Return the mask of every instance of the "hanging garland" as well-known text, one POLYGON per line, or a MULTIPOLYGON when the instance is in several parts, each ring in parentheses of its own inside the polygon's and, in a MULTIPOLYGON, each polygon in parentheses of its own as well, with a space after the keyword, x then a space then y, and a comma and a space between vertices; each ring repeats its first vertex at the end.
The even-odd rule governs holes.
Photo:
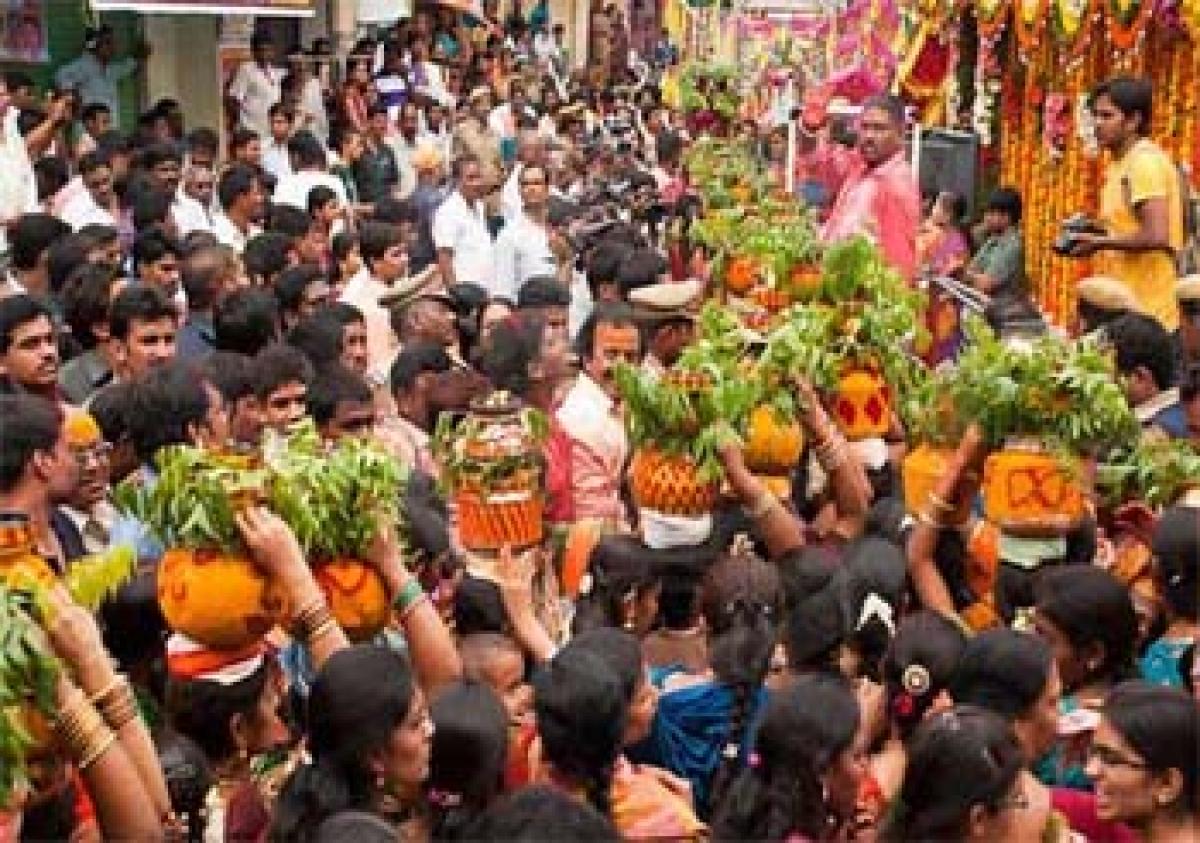
POLYGON ((1147 24, 1152 17, 1155 6, 1154 0, 1108 0, 1108 32, 1111 43, 1119 50, 1129 50, 1138 46, 1147 24))
POLYGON ((1023 60, 1028 62, 1031 53, 1037 49, 1040 43, 1046 27, 1049 0, 1015 0, 1014 27, 1017 43, 1023 60))
POLYGON ((1054 0, 1051 4, 1050 27, 1056 45, 1066 49, 1068 66, 1072 67, 1080 62, 1087 53, 1091 43, 1091 24, 1094 19, 1098 19, 1099 13, 1096 9, 1096 0, 1054 0))
POLYGON ((977 0, 977 20, 980 36, 986 39, 993 40, 998 39, 1004 29, 1011 0, 977 0))

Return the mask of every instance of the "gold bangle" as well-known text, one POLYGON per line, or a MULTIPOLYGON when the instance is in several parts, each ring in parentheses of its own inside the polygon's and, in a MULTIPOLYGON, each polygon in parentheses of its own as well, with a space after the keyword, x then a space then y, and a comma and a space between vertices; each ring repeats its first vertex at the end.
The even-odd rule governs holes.
POLYGON ((91 766, 112 747, 117 738, 116 734, 113 730, 105 729, 106 733, 93 743, 90 750, 77 765, 77 769, 81 772, 85 771, 91 766))
POLYGON ((768 490, 762 490, 753 505, 748 508, 743 508, 745 515, 752 521, 757 521, 766 516, 778 503, 778 499, 768 490))
POLYGON ((918 522, 934 529, 939 530, 947 529, 948 524, 939 518, 934 517, 932 514, 925 510, 920 510, 916 516, 918 522))
POLYGON ((139 716, 136 698, 129 684, 125 682, 118 693, 101 705, 100 711, 108 725, 116 732, 139 716))
POLYGON ((81 691, 77 690, 69 702, 64 706, 55 723, 56 732, 67 751, 75 758, 86 757, 95 744, 96 739, 106 731, 110 731, 101 716, 81 691))
POLYGON ((337 629, 338 625, 331 615, 313 629, 305 640, 307 644, 314 642, 325 635, 337 629))
POLYGON ((927 498, 927 502, 938 512, 944 514, 949 514, 954 512, 956 507, 948 502, 934 491, 929 491, 927 498))
POLYGON ((94 706, 99 708, 102 707, 103 701, 115 691, 120 685, 123 679, 121 673, 114 673, 112 679, 99 691, 88 697, 88 701, 94 706))
POLYGON ((323 597, 317 597, 296 612, 291 627, 292 636, 298 640, 306 641, 312 638, 316 630, 332 619, 332 615, 323 597))

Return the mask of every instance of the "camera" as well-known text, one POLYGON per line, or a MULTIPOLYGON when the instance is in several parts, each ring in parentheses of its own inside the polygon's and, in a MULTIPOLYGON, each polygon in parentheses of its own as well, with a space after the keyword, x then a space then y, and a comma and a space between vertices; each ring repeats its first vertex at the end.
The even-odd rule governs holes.
POLYGON ((1084 214, 1078 213, 1060 223, 1059 232, 1052 244, 1052 249, 1056 255, 1069 257, 1074 255, 1078 241, 1075 235, 1082 234, 1091 234, 1102 235, 1107 233, 1105 228, 1101 224, 1084 214))

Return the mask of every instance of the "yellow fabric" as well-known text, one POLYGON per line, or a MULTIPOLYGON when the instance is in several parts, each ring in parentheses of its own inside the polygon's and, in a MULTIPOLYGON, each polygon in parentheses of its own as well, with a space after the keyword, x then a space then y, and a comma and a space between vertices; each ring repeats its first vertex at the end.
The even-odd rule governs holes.
POLYGON ((102 441, 102 435, 97 423, 91 415, 84 410, 72 409, 67 412, 64 426, 69 444, 73 447, 87 447, 102 441))
MULTIPOLYGON (((1101 194, 1101 220, 1113 235, 1136 234, 1139 224, 1134 208, 1142 202, 1154 198, 1167 198, 1169 214, 1169 242, 1174 249, 1182 248, 1184 238, 1182 205, 1177 172, 1170 158, 1152 140, 1142 138, 1124 156, 1109 165, 1101 194)), ((1098 253, 1098 272, 1117 278, 1131 290, 1143 312, 1156 318, 1170 331, 1178 327, 1178 310, 1175 292, 1177 277, 1173 257, 1161 251, 1142 252, 1105 251, 1098 253)))

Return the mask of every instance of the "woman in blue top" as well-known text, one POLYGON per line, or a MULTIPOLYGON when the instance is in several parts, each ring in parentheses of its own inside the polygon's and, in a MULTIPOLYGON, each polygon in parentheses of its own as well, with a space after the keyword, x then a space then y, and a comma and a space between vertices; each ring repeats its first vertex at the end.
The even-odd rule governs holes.
POLYGON ((1185 687, 1189 671, 1185 663, 1195 659, 1196 642, 1200 639, 1200 575, 1200 508, 1193 506, 1178 506, 1167 509, 1160 519, 1154 534, 1152 546, 1164 602, 1167 626, 1162 635, 1147 647, 1140 661, 1140 670, 1143 678, 1150 683, 1174 687, 1185 687))
MULTIPOLYGON (((1094 720, 1112 686, 1136 676, 1135 655, 1138 642, 1138 622, 1129 589, 1108 571, 1088 565, 1052 568, 1042 571, 1035 581, 1035 630, 1052 648, 1064 689, 1059 709, 1064 716, 1081 710, 1083 718, 1094 720)), ((1086 734, 1080 734, 1071 753, 1061 743, 1038 768, 1039 777, 1047 784, 1090 791, 1091 783, 1083 771, 1082 743, 1086 743, 1086 734)))

